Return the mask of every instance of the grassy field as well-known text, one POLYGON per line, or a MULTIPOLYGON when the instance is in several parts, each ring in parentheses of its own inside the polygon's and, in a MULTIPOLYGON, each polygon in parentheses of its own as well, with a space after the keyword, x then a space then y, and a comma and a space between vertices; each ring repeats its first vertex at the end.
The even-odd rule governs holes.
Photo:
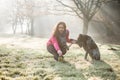
POLYGON ((120 80, 120 45, 108 44, 98 44, 101 54, 102 61, 96 61, 96 62, 92 64, 90 59, 89 57, 89 61, 85 61, 84 58, 85 53, 83 49, 74 44, 74 45, 71 46, 69 51, 68 51, 64 57, 66 62, 62 63, 63 62, 58 62, 54 60, 52 55, 47 52, 46 47, 46 43, 47 39, 34 38, 28 37, 27 38, 21 37, 23 38, 15 37, 10 37, 8 38, 0 38, 0 80, 120 80), (111 48, 115 49, 117 50, 112 50, 111 48))

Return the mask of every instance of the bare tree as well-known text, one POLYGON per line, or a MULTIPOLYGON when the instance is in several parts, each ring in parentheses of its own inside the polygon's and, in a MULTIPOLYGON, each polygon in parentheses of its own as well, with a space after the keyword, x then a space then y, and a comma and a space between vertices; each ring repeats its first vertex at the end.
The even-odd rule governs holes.
POLYGON ((34 0, 23 0, 25 1, 24 5, 25 3, 25 8, 26 12, 25 10, 26 14, 26 16, 25 14, 27 21, 27 29, 29 33, 29 35, 33 36, 34 34, 34 6, 35 8, 34 0))
POLYGON ((19 3, 18 0, 16 0, 14 6, 12 13, 12 17, 11 15, 12 21, 12 26, 13 34, 16 34, 16 32, 18 21, 19 15, 18 17, 19 13, 18 15, 19 10, 18 3, 19 3))
POLYGON ((35 5, 33 0, 15 0, 15 5, 12 18, 13 18, 12 21, 12 28, 14 35, 16 32, 16 28, 17 30, 18 24, 21 28, 21 32, 23 35, 24 31, 26 31, 26 34, 31 35, 33 35, 34 31, 33 25, 34 19, 33 21, 34 17, 33 19, 34 13, 33 15, 34 9, 34 5, 35 5), (22 26, 25 25, 26 24, 26 26, 22 26), (26 30, 24 30, 25 28, 26 30))
POLYGON ((89 23, 92 19, 93 17, 101 7, 103 3, 107 2, 109 0, 72 0, 72 2, 76 5, 74 7, 64 3, 63 1, 59 0, 57 0, 58 2, 67 7, 73 10, 77 15, 77 16, 83 20, 83 34, 87 34, 88 30, 89 23))

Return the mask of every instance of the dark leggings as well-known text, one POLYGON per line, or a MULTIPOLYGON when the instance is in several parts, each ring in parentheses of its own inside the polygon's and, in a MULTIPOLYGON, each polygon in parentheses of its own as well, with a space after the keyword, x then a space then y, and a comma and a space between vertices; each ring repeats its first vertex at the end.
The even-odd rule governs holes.
MULTIPOLYGON (((53 45, 48 45, 47 48, 48 52, 50 52, 54 57, 54 59, 58 61, 58 58, 59 56, 53 45)), ((63 55, 66 53, 66 49, 62 47, 60 47, 61 50, 63 55)))

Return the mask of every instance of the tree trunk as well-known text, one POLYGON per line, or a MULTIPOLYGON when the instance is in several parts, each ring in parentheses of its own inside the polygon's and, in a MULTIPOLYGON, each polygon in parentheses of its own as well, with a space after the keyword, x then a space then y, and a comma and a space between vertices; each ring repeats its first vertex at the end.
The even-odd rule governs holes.
POLYGON ((16 34, 16 26, 13 26, 12 28, 13 30, 13 34, 16 34))
POLYGON ((16 23, 14 24, 13 22, 12 26, 13 34, 16 34, 16 26, 17 28, 16 23))
POLYGON ((30 22, 31 26, 31 34, 29 35, 33 36, 34 34, 34 21, 32 17, 31 19, 31 24, 30 22))
POLYGON ((87 18, 84 18, 83 21, 83 34, 87 34, 88 33, 88 29, 89 21, 87 18))
POLYGON ((29 35, 30 35, 30 22, 27 22, 26 34, 29 35))
POLYGON ((22 22, 20 23, 21 29, 21 34, 23 34, 23 23, 22 22))

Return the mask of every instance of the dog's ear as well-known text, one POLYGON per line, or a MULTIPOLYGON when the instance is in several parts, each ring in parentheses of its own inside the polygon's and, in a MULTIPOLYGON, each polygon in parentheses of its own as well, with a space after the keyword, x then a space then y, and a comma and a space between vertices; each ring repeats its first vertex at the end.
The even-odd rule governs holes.
POLYGON ((78 41, 80 41, 82 37, 82 34, 79 34, 78 39, 78 41))
POLYGON ((77 38, 77 42, 78 42, 80 34, 79 34, 77 38))
POLYGON ((76 44, 80 44, 80 43, 82 40, 82 34, 79 34, 78 38, 77 39, 76 44))
POLYGON ((78 35, 76 43, 78 43, 79 39, 79 37, 78 35))
POLYGON ((78 42, 80 41, 76 40, 76 44, 80 43, 78 42))
POLYGON ((82 42, 84 38, 84 36, 85 35, 81 34, 79 36, 79 41, 82 42))
POLYGON ((82 37, 82 34, 79 34, 79 37, 82 37))

